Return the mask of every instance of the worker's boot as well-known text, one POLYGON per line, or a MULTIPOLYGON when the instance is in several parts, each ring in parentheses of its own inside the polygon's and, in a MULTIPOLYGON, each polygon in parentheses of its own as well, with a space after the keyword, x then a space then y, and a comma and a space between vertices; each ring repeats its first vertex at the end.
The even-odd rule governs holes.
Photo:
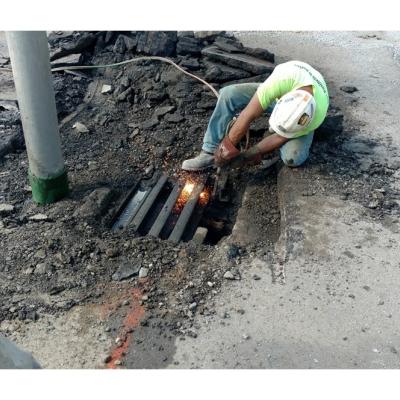
POLYGON ((181 169, 188 171, 199 171, 214 167, 214 155, 206 152, 202 150, 198 156, 191 159, 186 159, 188 160, 183 161, 181 169))

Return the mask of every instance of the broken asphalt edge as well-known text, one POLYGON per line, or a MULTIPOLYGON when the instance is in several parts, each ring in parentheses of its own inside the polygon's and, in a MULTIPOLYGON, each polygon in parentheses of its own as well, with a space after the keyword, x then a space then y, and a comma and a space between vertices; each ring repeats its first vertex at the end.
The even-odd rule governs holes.
POLYGON ((296 244, 303 239, 304 235, 299 222, 299 218, 301 210, 298 200, 306 185, 300 176, 300 169, 281 166, 277 175, 277 188, 278 206, 280 214, 280 234, 275 246, 275 264, 272 269, 274 282, 283 284, 286 283, 285 270, 285 266, 289 260, 297 256, 302 249, 296 244))

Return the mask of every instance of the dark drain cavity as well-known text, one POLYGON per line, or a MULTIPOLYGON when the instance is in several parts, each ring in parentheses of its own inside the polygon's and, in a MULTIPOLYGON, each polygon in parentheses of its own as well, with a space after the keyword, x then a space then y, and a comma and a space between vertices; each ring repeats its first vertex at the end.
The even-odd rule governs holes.
POLYGON ((203 227, 208 231, 202 243, 209 245, 216 245, 222 238, 231 234, 234 225, 236 221, 237 212, 241 204, 242 198, 246 185, 246 183, 237 178, 237 174, 225 172, 217 173, 212 185, 210 200, 199 222, 199 227, 203 227))
POLYGON ((193 240, 199 243, 214 245, 223 237, 231 233, 233 225, 235 213, 232 206, 228 177, 222 176, 198 176, 176 181, 165 174, 158 174, 148 181, 142 181, 132 189, 121 205, 112 224, 112 231, 132 230, 142 236, 151 236, 177 243, 181 241, 187 242, 193 240))

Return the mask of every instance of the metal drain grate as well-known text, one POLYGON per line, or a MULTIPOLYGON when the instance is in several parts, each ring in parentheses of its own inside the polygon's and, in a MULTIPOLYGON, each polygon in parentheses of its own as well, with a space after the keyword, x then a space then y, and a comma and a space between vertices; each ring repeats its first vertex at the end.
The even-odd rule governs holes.
POLYGON ((165 174, 160 174, 150 182, 142 182, 133 189, 121 206, 112 226, 112 230, 117 231, 127 229, 132 229, 143 236, 148 235, 170 240, 176 243, 191 240, 201 219, 205 207, 209 200, 209 194, 206 188, 207 177, 200 178, 196 181, 176 182, 165 174))

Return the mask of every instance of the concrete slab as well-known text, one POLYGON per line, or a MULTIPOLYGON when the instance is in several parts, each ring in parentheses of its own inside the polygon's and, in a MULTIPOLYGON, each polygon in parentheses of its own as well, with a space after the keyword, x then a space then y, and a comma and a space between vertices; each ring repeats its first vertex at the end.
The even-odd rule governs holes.
POLYGON ((82 56, 81 52, 77 54, 72 54, 59 58, 51 63, 51 67, 53 68, 64 67, 80 65, 82 57, 82 56))
POLYGON ((171 367, 194 368, 399 368, 400 341, 397 328, 400 322, 399 300, 396 295, 400 280, 397 255, 400 250, 399 233, 390 227, 376 226, 375 222, 364 215, 364 208, 357 204, 343 201, 334 196, 315 195, 311 197, 301 196, 298 189, 307 185, 294 171, 285 168, 278 180, 278 185, 286 185, 280 196, 282 214, 283 232, 279 244, 286 277, 284 285, 273 283, 270 272, 271 265, 256 257, 243 267, 242 281, 226 283, 216 310, 216 316, 207 319, 199 317, 197 322, 201 327, 197 338, 176 343, 177 349, 171 367), (253 280, 253 274, 260 276, 260 280, 253 280), (237 309, 243 309, 244 313, 238 313, 237 309), (229 318, 220 317, 227 313, 229 318))
POLYGON ((249 78, 251 74, 244 70, 230 67, 225 65, 212 63, 210 62, 206 62, 207 71, 205 77, 208 81, 213 82, 224 82, 241 79, 249 78))

